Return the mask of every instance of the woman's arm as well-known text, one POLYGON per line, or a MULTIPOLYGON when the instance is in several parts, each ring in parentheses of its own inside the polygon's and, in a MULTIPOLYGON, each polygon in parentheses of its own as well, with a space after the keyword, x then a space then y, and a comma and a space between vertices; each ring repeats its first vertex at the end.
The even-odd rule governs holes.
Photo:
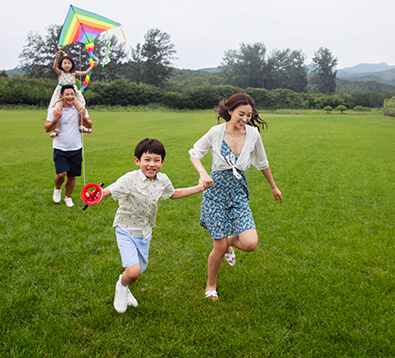
POLYGON ((97 62, 93 62, 92 66, 90 66, 87 70, 83 71, 75 71, 75 75, 78 76, 85 76, 89 74, 93 69, 93 68, 97 66, 98 64, 97 62))
POLYGON ((261 170, 262 174, 264 175, 270 186, 272 191, 272 193, 276 201, 280 201, 282 203, 283 197, 282 199, 282 195, 279 189, 277 188, 271 173, 270 167, 264 168, 266 169, 261 170))
POLYGON ((200 179, 204 188, 205 189, 209 188, 213 185, 213 181, 211 177, 210 177, 205 169, 202 164, 200 159, 196 158, 195 158, 191 156, 190 159, 194 167, 199 174, 200 175, 200 179))

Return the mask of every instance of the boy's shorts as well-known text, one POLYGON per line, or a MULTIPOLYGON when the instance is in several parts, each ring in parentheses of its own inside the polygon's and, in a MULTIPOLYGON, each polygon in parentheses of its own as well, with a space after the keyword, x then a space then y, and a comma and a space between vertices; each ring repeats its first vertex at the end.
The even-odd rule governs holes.
POLYGON ((53 160, 55 164, 56 174, 67 172, 67 177, 76 177, 81 176, 82 151, 82 148, 74 151, 63 151, 58 149, 54 149, 53 156, 53 160))
POLYGON ((116 235, 118 247, 121 255, 122 263, 124 268, 138 264, 140 264, 141 269, 141 273, 146 269, 148 264, 148 260, 149 248, 152 235, 151 235, 146 239, 144 241, 143 237, 135 237, 123 230, 118 226, 116 226, 116 235))

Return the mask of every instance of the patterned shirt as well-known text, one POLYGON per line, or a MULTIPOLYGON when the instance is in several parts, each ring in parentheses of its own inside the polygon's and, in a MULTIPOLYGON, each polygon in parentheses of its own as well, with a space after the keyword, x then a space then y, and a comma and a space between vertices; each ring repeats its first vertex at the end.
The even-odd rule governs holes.
POLYGON ((113 226, 118 226, 133 236, 146 238, 152 234, 152 228, 156 227, 156 219, 159 199, 163 200, 167 199, 173 195, 175 190, 169 178, 163 173, 158 173, 153 180, 148 179, 141 170, 135 170, 124 175, 108 187, 114 200, 119 200, 119 207, 114 219, 113 226))

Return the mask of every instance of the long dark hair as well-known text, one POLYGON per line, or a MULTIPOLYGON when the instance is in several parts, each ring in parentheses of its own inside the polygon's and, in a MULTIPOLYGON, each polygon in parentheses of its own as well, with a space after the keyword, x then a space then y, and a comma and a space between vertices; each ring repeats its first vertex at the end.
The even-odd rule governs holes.
POLYGON ((63 72, 64 70, 62 66, 62 62, 66 59, 68 59, 72 64, 72 66, 70 70, 70 73, 73 73, 75 69, 75 63, 71 57, 66 55, 62 57, 59 62, 58 66, 59 70, 60 68, 63 72))
POLYGON ((242 105, 250 105, 252 108, 252 115, 251 119, 247 124, 257 127, 259 131, 262 129, 267 129, 268 125, 266 121, 259 117, 259 115, 255 107, 255 102, 253 98, 249 95, 244 93, 237 93, 228 98, 223 100, 219 103, 218 107, 214 108, 215 112, 217 112, 218 116, 218 121, 221 117, 226 121, 228 121, 232 118, 228 111, 234 111, 238 107, 242 105))

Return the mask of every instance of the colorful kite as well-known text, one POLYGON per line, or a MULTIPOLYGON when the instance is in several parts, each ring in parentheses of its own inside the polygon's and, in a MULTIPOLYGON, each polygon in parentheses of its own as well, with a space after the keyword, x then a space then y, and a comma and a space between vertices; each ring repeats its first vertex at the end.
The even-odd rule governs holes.
MULTIPOLYGON (((126 39, 122 29, 119 23, 99 15, 75 7, 71 5, 63 25, 59 40, 57 45, 60 51, 64 53, 59 47, 67 45, 77 42, 84 43, 90 58, 89 66, 92 66, 93 62, 94 41, 100 33, 109 29, 119 26, 126 41, 126 39)), ((81 92, 85 89, 89 82, 91 73, 85 77, 85 81, 81 87, 81 92)), ((107 60, 110 43, 108 37, 108 45, 106 58, 107 60)))

